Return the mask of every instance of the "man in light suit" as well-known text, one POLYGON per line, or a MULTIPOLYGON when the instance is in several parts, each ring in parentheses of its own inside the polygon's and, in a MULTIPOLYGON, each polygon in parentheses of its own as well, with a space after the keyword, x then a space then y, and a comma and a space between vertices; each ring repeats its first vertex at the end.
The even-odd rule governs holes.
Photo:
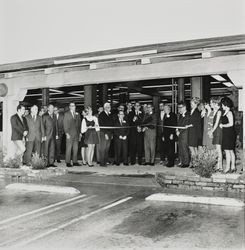
MULTIPOLYGON (((101 128, 100 131, 100 148, 99 146, 100 154, 100 166, 102 167, 106 167, 107 165, 109 154, 109 152, 111 141, 113 137, 113 129, 103 128, 101 128)), ((112 116, 110 112, 111 111, 111 107, 110 103, 105 103, 104 106, 104 111, 100 113, 98 117, 99 125, 99 126, 104 127, 113 127, 114 125, 113 117, 112 116)))
POLYGON ((26 120, 23 116, 25 112, 25 107, 22 105, 18 105, 17 108, 17 113, 11 117, 11 122, 12 132, 11 139, 13 142, 15 146, 15 154, 20 155, 22 159, 22 157, 26 149, 25 147, 25 143, 24 138, 27 134, 28 133, 27 130, 28 130, 26 120))
POLYGON ((80 138, 81 128, 81 120, 80 115, 76 112, 76 108, 75 103, 70 103, 69 106, 69 111, 68 111, 64 114, 64 118, 63 122, 65 135, 66 135, 66 166, 68 167, 72 167, 71 160, 71 152, 73 156, 72 160, 73 166, 81 166, 77 161, 78 147, 78 143, 80 138))
POLYGON ((26 140, 26 147, 25 160, 28 166, 29 165, 30 165, 32 154, 33 153, 38 153, 40 157, 41 153, 41 143, 43 139, 44 135, 44 131, 42 119, 38 114, 38 107, 35 105, 33 105, 30 110, 31 113, 28 115, 26 117, 28 129, 28 134, 26 140))
POLYGON ((48 111, 42 116, 43 124, 44 128, 45 152, 44 154, 48 161, 48 166, 51 167, 56 167, 56 165, 54 165, 55 151, 55 140, 58 139, 58 135, 57 122, 56 116, 54 114, 54 106, 51 104, 49 104, 48 107, 48 111))
POLYGON ((144 139, 145 159, 145 165, 149 165, 154 166, 155 157, 156 139, 156 130, 157 120, 156 115, 157 114, 153 113, 153 108, 152 104, 148 104, 147 107, 146 112, 144 116, 142 124, 143 124, 143 128, 142 130, 144 133, 144 139))
POLYGON ((64 114, 61 112, 60 112, 58 107, 56 105, 54 108, 54 113, 56 117, 57 122, 58 136, 58 138, 56 138, 55 156, 56 161, 59 163, 61 162, 61 144, 64 133, 64 124, 63 126, 64 114))

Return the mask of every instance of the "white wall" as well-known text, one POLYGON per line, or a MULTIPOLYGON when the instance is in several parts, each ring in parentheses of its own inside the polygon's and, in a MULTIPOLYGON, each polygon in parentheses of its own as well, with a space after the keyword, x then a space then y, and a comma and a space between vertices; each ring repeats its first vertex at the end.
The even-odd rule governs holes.
POLYGON ((2 38, 6 41, 0 59, 0 63, 12 62, 56 56, 73 54, 85 52, 153 43, 159 43, 180 40, 185 40, 238 34, 245 33, 245 0, 239 0, 121 0, 26 0, 0 0, 4 5, 4 9, 5 30, 0 26, 2 38))

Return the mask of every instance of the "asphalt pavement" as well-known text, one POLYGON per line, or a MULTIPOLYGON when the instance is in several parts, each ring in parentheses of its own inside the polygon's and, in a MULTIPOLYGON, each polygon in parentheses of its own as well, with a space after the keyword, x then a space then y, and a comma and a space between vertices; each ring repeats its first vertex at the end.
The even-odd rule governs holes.
POLYGON ((118 249, 214 249, 244 249, 245 245, 244 232, 244 208, 198 204, 191 204, 175 202, 160 202, 146 201, 145 198, 152 194, 165 191, 157 186, 153 178, 149 177, 142 178, 136 177, 94 176, 86 174, 69 174, 53 178, 45 182, 54 185, 76 187, 81 193, 74 195, 40 192, 28 192, 7 190, 3 187, 8 183, 0 182, 0 249, 118 249))

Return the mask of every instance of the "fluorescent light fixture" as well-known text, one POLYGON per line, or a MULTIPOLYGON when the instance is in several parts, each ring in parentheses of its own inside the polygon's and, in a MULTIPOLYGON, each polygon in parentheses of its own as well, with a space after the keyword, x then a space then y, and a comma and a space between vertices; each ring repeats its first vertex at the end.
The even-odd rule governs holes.
POLYGON ((56 65, 61 64, 71 63, 82 62, 94 61, 101 60, 113 59, 127 57, 143 55, 156 54, 157 54, 157 50, 147 50, 145 51, 131 52, 127 53, 113 54, 97 56, 86 57, 82 58, 83 57, 78 58, 68 59, 58 60, 54 60, 54 64, 56 65))
POLYGON ((151 62, 150 58, 143 58, 141 59, 141 63, 142 65, 146 64, 150 64, 151 62))
POLYGON ((89 67, 91 69, 89 70, 93 70, 97 69, 97 64, 93 63, 91 63, 89 67))
POLYGON ((230 87, 235 86, 230 82, 223 82, 223 83, 225 86, 230 87))
POLYGON ((212 75, 212 77, 218 81, 226 81, 226 79, 219 75, 212 75))
POLYGON ((64 92, 60 90, 54 89, 49 89, 50 92, 58 94, 63 94, 64 92))
POLYGON ((83 93, 83 91, 71 91, 73 92, 69 92, 68 94, 73 95, 78 97, 82 97, 83 99, 84 95, 80 93, 83 93))

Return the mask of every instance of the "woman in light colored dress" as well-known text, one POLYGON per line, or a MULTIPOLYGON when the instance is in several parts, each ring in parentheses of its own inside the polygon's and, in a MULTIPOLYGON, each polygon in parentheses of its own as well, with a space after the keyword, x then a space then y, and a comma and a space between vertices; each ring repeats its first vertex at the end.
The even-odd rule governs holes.
POLYGON ((203 135, 203 146, 210 150, 210 151, 215 149, 215 147, 212 142, 212 134, 209 132, 211 131, 213 127, 214 111, 212 110, 210 105, 209 102, 205 102, 204 105, 205 108, 203 112, 202 111, 202 115, 204 118, 203 135))

